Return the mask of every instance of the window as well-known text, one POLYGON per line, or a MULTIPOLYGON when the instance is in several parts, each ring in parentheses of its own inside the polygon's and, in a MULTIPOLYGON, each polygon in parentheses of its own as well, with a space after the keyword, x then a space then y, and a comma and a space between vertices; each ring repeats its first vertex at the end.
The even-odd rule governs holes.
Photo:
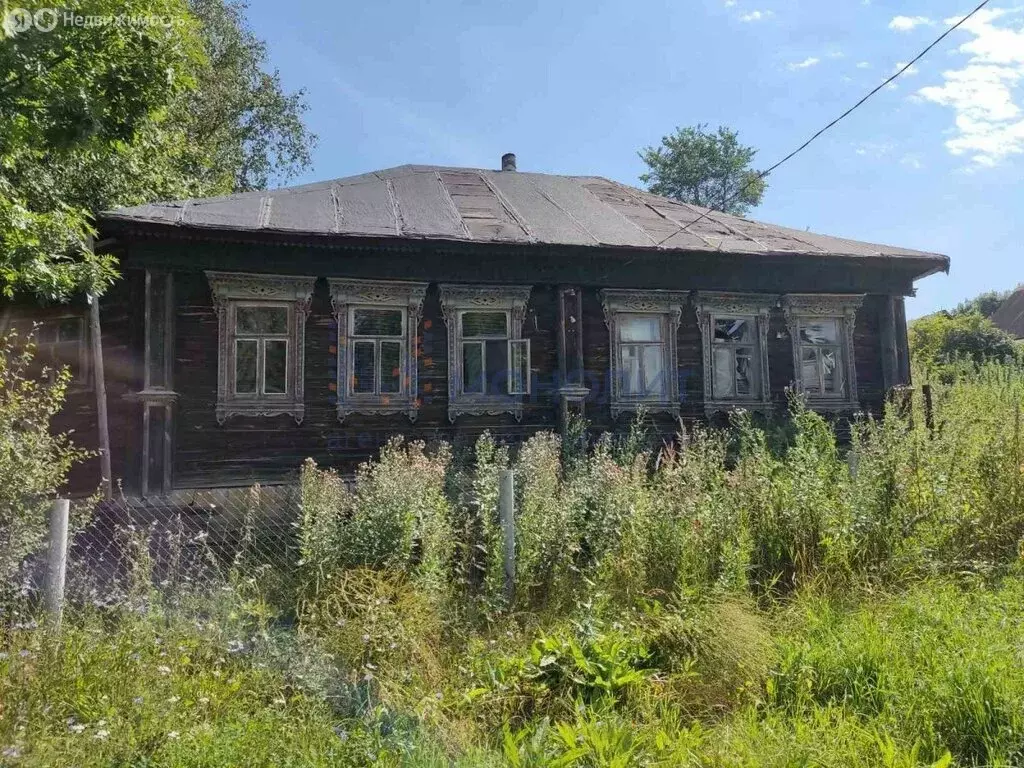
POLYGON ((857 405, 857 390, 856 371, 853 356, 853 333, 856 312, 862 301, 863 296, 837 295, 792 295, 786 297, 786 315, 793 346, 794 367, 797 389, 805 395, 809 404, 833 405, 837 403, 852 407, 857 405))
POLYGON ((678 412, 679 390, 676 358, 677 332, 686 295, 674 292, 611 290, 601 291, 606 323, 609 329, 611 349, 611 407, 613 416, 643 407, 649 410, 678 412))
POLYGON ((448 328, 449 344, 449 416, 452 421, 458 414, 491 414, 507 412, 521 419, 523 397, 530 393, 531 379, 530 341, 521 335, 530 286, 479 286, 441 285, 440 289, 442 306, 448 328))
POLYGON ((665 334, 663 330, 664 318, 660 315, 622 314, 618 320, 619 342, 619 371, 620 375, 619 392, 624 397, 664 399, 667 388, 665 364, 666 356, 665 334))
POLYGON ((705 410, 709 412, 726 408, 756 408, 769 402, 768 364, 766 350, 770 307, 776 302, 775 297, 755 294, 702 293, 697 294, 697 315, 702 337, 704 368, 704 392, 705 410))
POLYGON ((405 414, 414 421, 418 411, 417 388, 417 354, 418 328, 427 284, 395 281, 369 281, 331 278, 329 282, 338 332, 338 417, 342 420, 352 413, 381 414, 405 414))
POLYGON ((220 424, 231 416, 270 416, 289 414, 300 424, 304 417, 304 390, 303 381, 305 322, 308 315, 315 278, 237 273, 207 272, 217 312, 219 341, 217 419, 220 424))

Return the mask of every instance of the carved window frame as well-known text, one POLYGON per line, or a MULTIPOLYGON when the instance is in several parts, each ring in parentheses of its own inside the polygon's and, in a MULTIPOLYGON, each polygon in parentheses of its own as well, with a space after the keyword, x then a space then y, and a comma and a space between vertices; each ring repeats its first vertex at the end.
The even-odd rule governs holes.
POLYGON ((722 410, 741 408, 752 410, 762 409, 770 405, 770 382, 767 343, 771 309, 777 302, 777 296, 718 292, 697 292, 695 299, 696 315, 702 338, 703 384, 705 411, 709 413, 722 410), (714 393, 714 325, 716 318, 746 318, 754 321, 756 350, 754 356, 758 366, 758 391, 746 396, 719 397, 714 393))
POLYGON ((683 305, 688 302, 686 294, 674 291, 603 289, 600 294, 606 325, 609 331, 610 351, 610 407, 613 418, 642 409, 649 412, 666 412, 678 415, 680 397, 678 367, 678 329, 681 321, 683 305), (619 320, 621 315, 659 315, 665 334, 665 353, 663 364, 668 379, 664 397, 657 398, 624 396, 620 392, 620 363, 619 320))
POLYGON ((328 278, 332 306, 338 329, 337 346, 337 417, 342 422, 349 414, 387 415, 404 414, 412 421, 416 421, 419 406, 418 391, 418 332, 427 283, 399 281, 328 278), (397 393, 373 394, 352 392, 351 387, 354 346, 349 332, 353 311, 358 309, 401 310, 403 315, 402 356, 400 367, 401 390, 397 393))
POLYGON ((316 277, 206 271, 218 319, 218 384, 216 419, 220 425, 233 416, 266 417, 290 415, 300 424, 304 418, 304 376, 305 326, 309 313, 316 277), (250 395, 234 393, 236 311, 239 306, 285 306, 288 310, 288 356, 285 394, 250 395))
POLYGON ((854 349, 854 334, 856 314, 864 299, 864 294, 790 294, 783 298, 784 311, 787 328, 791 341, 793 360, 795 389, 802 394, 810 407, 825 410, 838 408, 845 410, 859 407, 854 349), (805 394, 801 378, 800 323, 814 320, 833 320, 837 322, 839 345, 842 357, 841 372, 843 379, 842 391, 834 394, 805 394))
MULTIPOLYGON (((462 329, 461 316, 466 311, 497 312, 504 311, 508 318, 508 343, 523 341, 522 328, 531 291, 530 285, 480 285, 440 284, 439 288, 441 305, 448 332, 448 378, 449 420, 453 422, 460 415, 495 415, 510 413, 518 420, 522 420, 524 394, 506 395, 463 393, 462 329)), ((527 369, 530 365, 530 344, 526 343, 527 369)), ((525 388, 529 392, 529 376, 525 388)))

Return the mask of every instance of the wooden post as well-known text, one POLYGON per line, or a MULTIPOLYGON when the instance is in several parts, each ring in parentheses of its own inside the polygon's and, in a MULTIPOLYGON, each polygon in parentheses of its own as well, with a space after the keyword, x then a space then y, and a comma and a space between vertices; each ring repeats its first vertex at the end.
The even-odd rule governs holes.
POLYGON ((101 471, 101 486, 106 500, 112 499, 112 489, 110 445, 105 379, 98 294, 89 294, 90 312, 90 338, 93 360, 94 382, 97 406, 98 445, 101 471))
POLYGON ((69 514, 70 504, 68 499, 55 499, 51 507, 49 521, 49 543, 47 575, 45 597, 45 606, 53 626, 58 629, 62 619, 67 559, 69 514))
POLYGON ((514 508, 514 475, 512 470, 503 470, 500 475, 499 502, 500 523, 504 534, 504 554, 503 558, 505 583, 505 597, 508 604, 512 603, 514 597, 515 583, 515 531, 514 508))
POLYGON ((896 325, 895 296, 884 296, 880 314, 880 332, 883 384, 886 393, 903 382, 899 380, 899 370, 898 347, 896 325))
POLYGON ((934 423, 933 394, 931 384, 927 383, 922 385, 922 392, 924 404, 925 418, 926 427, 931 436, 934 432, 934 423))

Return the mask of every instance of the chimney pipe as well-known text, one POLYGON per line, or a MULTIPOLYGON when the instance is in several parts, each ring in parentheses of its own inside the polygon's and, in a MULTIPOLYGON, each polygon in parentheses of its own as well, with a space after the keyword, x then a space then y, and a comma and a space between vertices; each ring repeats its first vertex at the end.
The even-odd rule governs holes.
POLYGON ((516 157, 514 153, 505 153, 501 159, 501 171, 517 171, 516 162, 516 157))

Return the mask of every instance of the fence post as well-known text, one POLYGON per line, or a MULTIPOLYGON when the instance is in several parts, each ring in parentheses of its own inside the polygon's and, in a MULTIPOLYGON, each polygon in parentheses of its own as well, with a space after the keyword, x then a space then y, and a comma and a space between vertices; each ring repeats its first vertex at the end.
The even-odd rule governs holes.
POLYGON ((45 597, 45 607, 54 627, 59 628, 62 619, 67 559, 69 513, 70 503, 68 499, 55 499, 51 507, 49 521, 49 540, 48 563, 45 597))
POLYGON ((500 476, 499 499, 499 509, 501 526, 504 534, 504 551, 503 555, 504 571, 504 592, 507 603, 511 604, 514 598, 515 582, 515 527, 514 504, 514 474, 512 470, 503 470, 500 476))

